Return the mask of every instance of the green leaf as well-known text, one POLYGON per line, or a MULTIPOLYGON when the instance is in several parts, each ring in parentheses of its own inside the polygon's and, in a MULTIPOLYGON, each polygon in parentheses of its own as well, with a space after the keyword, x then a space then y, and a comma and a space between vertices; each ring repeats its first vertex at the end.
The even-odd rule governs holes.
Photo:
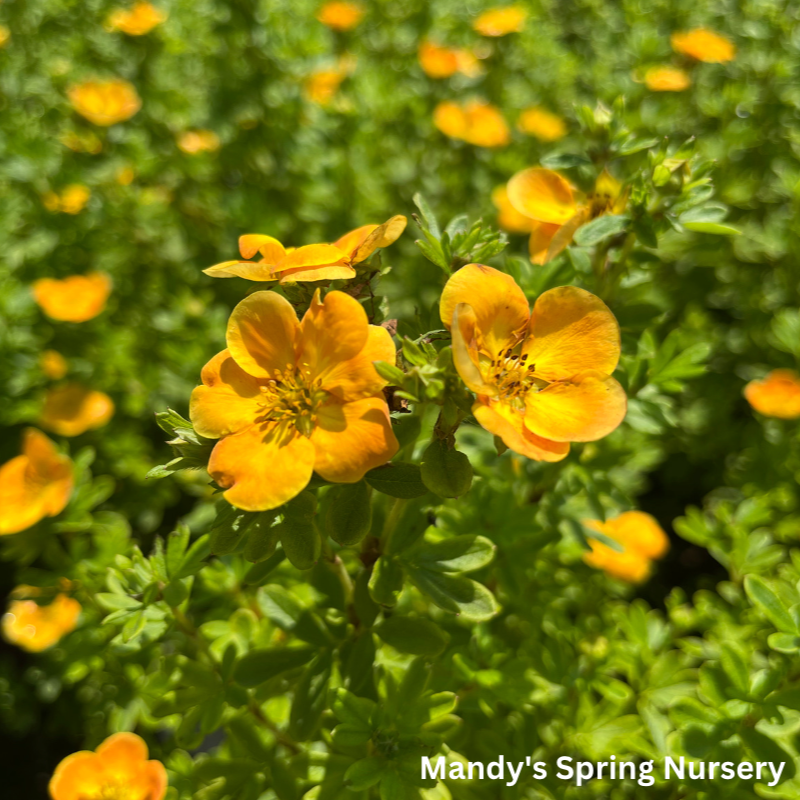
POLYGON ((167 573, 170 578, 174 577, 181 563, 190 540, 191 533, 189 528, 185 523, 179 522, 175 530, 170 533, 168 537, 165 560, 167 573))
POLYGON ((394 606, 403 587, 403 571, 397 561, 392 558, 380 556, 373 566, 372 574, 369 581, 369 591, 372 598, 376 603, 386 606, 394 606))
POLYGON ((345 778, 350 784, 349 788, 354 791, 362 791, 376 784, 383 777, 386 766, 386 763, 384 759, 373 756, 359 760, 350 766, 345 774, 345 778))
POLYGON ((744 655, 739 648, 732 643, 726 642, 721 645, 721 654, 720 661, 723 669, 733 685, 742 695, 747 695, 749 691, 749 669, 744 655))
POLYGON ((563 154, 556 154, 545 156, 539 160, 542 167, 553 170, 565 169, 582 166, 591 166, 591 160, 585 156, 577 154, 571 154, 565 153, 563 154))
POLYGON ((331 735, 334 745, 338 747, 355 747, 366 743, 371 737, 371 731, 360 726, 344 723, 334 728, 331 735))
POLYGON ((584 247, 592 246, 607 238, 622 232, 627 226, 629 222, 629 218, 624 215, 604 215, 580 227, 575 233, 574 240, 577 245, 584 247))
POLYGON ((297 741, 306 741, 312 737, 319 726, 322 715, 327 706, 328 685, 331 674, 331 652, 326 652, 315 659, 305 670, 295 690, 289 721, 289 735, 297 741))
POLYGON ((465 454, 448 446, 445 441, 434 438, 423 453, 420 469, 420 478, 427 488, 442 497, 449 498, 457 498, 467 493, 472 485, 473 471, 469 459, 465 454))
POLYGON ((404 462, 392 462, 381 467, 375 468, 366 473, 365 481, 377 491, 395 498, 410 499, 423 496, 429 490, 421 480, 420 467, 415 464, 404 462))
POLYGON ((439 226, 436 217, 427 201, 421 193, 418 192, 413 195, 412 200, 419 210, 424 222, 432 236, 438 239, 441 235, 439 226))
POLYGON ((375 627, 375 631, 383 641, 402 652, 420 656, 436 656, 441 654, 447 645, 449 638, 441 628, 430 620, 420 617, 414 617, 402 615, 393 615, 385 620, 375 627))
POLYGON ((744 581, 745 590, 751 602, 757 605, 774 626, 781 632, 796 635, 800 634, 793 618, 776 593, 765 583, 763 579, 755 575, 747 575, 744 581))
POLYGON ((772 739, 756 728, 742 726, 739 733, 741 739, 753 754, 756 761, 762 761, 779 765, 782 761, 785 765, 781 780, 783 781, 792 779, 796 773, 796 768, 794 758, 772 739))
POLYGON ((617 154, 621 156, 627 156, 656 146, 662 141, 658 138, 640 137, 631 135, 617 149, 617 154))
POLYGON ((182 559, 173 579, 179 579, 187 577, 194 574, 200 570, 204 561, 210 553, 209 539, 209 535, 207 534, 197 539, 191 546, 182 559))
POLYGON ((428 596, 435 604, 444 609, 463 616, 466 620, 479 621, 487 621, 498 613, 499 607, 493 595, 485 586, 463 576, 453 576, 417 567, 409 568, 409 576, 419 590, 428 596))
POLYGON ((733 226, 711 222, 687 222, 682 224, 685 228, 696 232, 718 235, 731 236, 740 235, 741 231, 733 226))
POLYGON ((210 553, 214 555, 225 555, 234 551, 256 515, 234 507, 223 500, 217 505, 217 515, 209 533, 209 545, 210 553))
POLYGON ((345 689, 340 688, 336 690, 335 698, 332 704, 332 711, 341 722, 366 729, 370 729, 372 724, 372 716, 377 708, 376 703, 371 699, 359 697, 345 689))
POLYGON ((383 361, 377 360, 372 362, 376 371, 384 380, 388 381, 390 385, 397 386, 403 386, 405 381, 406 375, 403 371, 394 365, 383 361))
POLYGON ((95 598, 101 607, 109 611, 128 610, 137 609, 142 606, 142 602, 126 595, 121 595, 110 593, 96 593, 95 598))
POLYGON ((778 652, 790 655, 800 652, 800 636, 794 634, 782 633, 774 633, 768 636, 767 642, 770 648, 778 652))
POLYGON ((253 650, 241 658, 234 669, 233 676, 235 681, 242 686, 249 688, 254 687, 283 673, 307 665, 318 651, 318 649, 307 645, 292 647, 272 647, 253 650))
POLYGON ((327 500, 328 506, 325 520, 327 534, 341 546, 353 546, 361 542, 370 530, 372 522, 371 487, 363 480, 356 483, 339 486, 329 491, 327 500))
POLYGON ((258 563, 270 558, 274 553, 278 542, 280 533, 279 526, 273 524, 277 514, 277 510, 257 513, 248 526, 246 533, 246 542, 243 555, 248 562, 258 563))
POLYGON ((485 537, 470 534, 466 534, 431 543, 424 540, 405 556, 410 564, 432 571, 453 573, 474 571, 488 565, 494 559, 495 545, 485 537))

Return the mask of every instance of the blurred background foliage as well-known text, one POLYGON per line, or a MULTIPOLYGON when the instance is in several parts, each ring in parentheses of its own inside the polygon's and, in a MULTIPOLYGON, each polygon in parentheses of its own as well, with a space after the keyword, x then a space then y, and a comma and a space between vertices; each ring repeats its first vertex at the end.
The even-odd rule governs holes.
MULTIPOLYGON (((509 247, 489 263, 514 275, 531 298, 551 287, 572 282, 603 295, 620 321, 624 340, 620 375, 631 396, 627 422, 603 442, 581 446, 565 465, 543 465, 495 452, 490 436, 473 425, 458 434, 477 474, 471 493, 458 502, 420 501, 414 513, 433 516, 445 534, 481 534, 497 545, 494 565, 474 574, 495 593, 503 611, 489 623, 459 622, 408 589, 399 610, 431 616, 450 642, 430 651, 432 688, 458 694, 462 725, 448 746, 470 760, 529 755, 690 752, 757 752, 756 732, 795 756, 800 719, 796 699, 779 720, 766 698, 796 672, 794 644, 766 639, 784 631, 744 590, 744 575, 765 575, 786 608, 796 603, 799 442, 794 422, 756 416, 741 394, 746 383, 777 367, 796 367, 800 349, 798 229, 799 9, 771 0, 740 2, 525 2, 528 19, 519 33, 483 38, 471 28, 483 2, 365 1, 363 21, 352 31, 333 31, 315 20, 319 4, 302 0, 163 1, 168 18, 143 37, 107 29, 113 3, 82 0, 4 0, 0 20, 11 34, 0 51, 0 426, 0 462, 16 456, 23 428, 38 421, 50 379, 42 369, 42 352, 53 348, 66 358, 69 378, 110 395, 117 409, 107 425, 60 442, 100 479, 86 477, 70 507, 74 530, 39 525, 25 547, 7 546, 0 576, 4 595, 20 582, 42 584, 65 574, 98 592, 117 553, 133 559, 132 541, 146 554, 182 520, 195 536, 208 531, 214 512, 205 474, 188 471, 158 482, 144 476, 170 457, 154 415, 170 406, 184 413, 203 364, 223 346, 227 313, 252 285, 206 278, 201 269, 234 257, 239 234, 265 232, 290 245, 333 240, 353 227, 416 211, 411 198, 420 191, 442 222, 462 214, 494 224, 493 190, 528 165, 558 166, 586 191, 606 164, 617 179, 652 194, 654 168, 682 147, 714 185, 697 202, 721 203, 719 217, 742 233, 725 237, 665 224, 653 242, 639 239, 613 292, 592 273, 577 246, 542 268, 529 264, 525 237, 511 233, 509 247), (647 584, 630 588, 583 565, 579 522, 634 507, 650 512, 672 536, 672 550, 647 584), (92 272, 110 275, 113 287, 104 313, 81 324, 53 321, 33 299, 33 281, 92 272), (432 122, 437 103, 475 97, 497 105, 511 129, 510 144, 490 150, 444 136, 432 122), (126 122, 99 128, 73 111, 66 93, 76 82, 110 78, 130 80, 141 98, 141 110, 126 122), (736 43, 736 57, 726 64, 697 63, 671 50, 670 34, 701 25, 720 31, 736 43), (426 39, 476 52, 481 73, 433 80, 420 67, 417 48, 426 39), (567 135, 552 143, 521 133, 514 123, 532 105, 563 117, 567 135), (662 63, 686 68, 692 85, 682 92, 653 92, 641 78, 648 68, 662 63), (308 76, 347 64, 328 103, 314 102, 308 76), (85 206, 72 214, 51 199, 76 183, 90 190, 85 206), (185 132, 207 130, 218 136, 218 149, 186 153, 185 132), (644 147, 609 146, 612 129, 644 147)), ((42 657, 0 644, 0 721, 10 796, 43 797, 47 778, 62 755, 98 742, 109 729, 167 730, 149 738, 153 755, 166 761, 181 797, 297 797, 322 779, 314 748, 273 763, 295 684, 283 674, 260 692, 273 732, 236 731, 241 696, 208 711, 218 678, 194 675, 184 662, 209 646, 220 660, 230 640, 239 652, 296 634, 263 593, 267 580, 323 616, 341 605, 320 573, 311 582, 287 563, 249 584, 241 554, 208 561, 194 582, 196 630, 170 624, 165 652, 156 631, 133 647, 98 622, 112 607, 86 607, 80 629, 42 657), (199 707, 204 733, 233 718, 221 751, 197 771, 190 756, 204 739, 179 728, 177 713, 199 707), (158 713, 157 697, 196 680, 209 691, 158 713), (220 783, 214 758, 246 765, 220 783), (249 760, 270 765, 254 792, 249 760)), ((415 246, 412 227, 382 258, 392 269, 380 283, 401 333, 415 336, 440 327, 435 310, 444 276, 415 246)), ((641 797, 634 786, 575 790, 574 797, 641 797)), ((406 666, 408 657, 384 644, 378 658, 387 675, 406 666)), ((507 790, 508 796, 557 797, 564 787, 527 787, 507 790)), ((495 788, 449 786, 455 797, 497 796, 495 788)), ((684 797, 721 796, 721 785, 688 788, 684 797)), ((358 692, 351 674, 350 691, 377 699, 388 681, 358 692)), ((646 796, 673 797, 674 787, 656 787, 646 796)), ((321 724, 333 729, 335 708, 321 724)))

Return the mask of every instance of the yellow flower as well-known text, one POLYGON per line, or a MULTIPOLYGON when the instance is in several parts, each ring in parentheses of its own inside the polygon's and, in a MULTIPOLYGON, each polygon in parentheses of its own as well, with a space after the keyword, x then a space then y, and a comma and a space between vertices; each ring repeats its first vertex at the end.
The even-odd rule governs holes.
POLYGON ((126 166, 119 169, 115 175, 115 179, 118 184, 122 186, 130 185, 133 181, 135 177, 135 172, 133 168, 129 166, 126 166))
POLYGON ((161 762, 148 759, 148 749, 146 743, 138 736, 132 733, 123 732, 112 735, 97 747, 96 751, 82 751, 69 755, 59 763, 49 783, 49 789, 51 800, 163 800, 167 792, 168 780, 166 770, 161 762))
POLYGON ((215 132, 207 130, 198 130, 196 131, 187 131, 181 134, 178 140, 178 145, 179 149, 188 154, 195 154, 201 152, 212 152, 218 150, 220 146, 220 140, 215 132))
POLYGON ((112 30, 118 30, 132 36, 139 36, 144 35, 166 20, 167 14, 147 2, 136 2, 130 10, 122 9, 116 9, 109 16, 107 26, 112 30))
POLYGON ((45 401, 39 422, 45 428, 57 434, 70 437, 79 435, 90 429, 95 429, 106 425, 114 414, 114 402, 103 392, 91 390, 77 383, 69 383, 47 391, 45 401))
MULTIPOLYGON (((64 594, 58 594, 49 605, 39 605, 34 599, 25 599, 13 600, 10 604, 7 613, 2 616, 2 631, 6 640, 29 652, 40 652, 52 646, 64 636, 76 628, 81 609, 80 603, 64 594)), ((20 586, 11 594, 24 597, 38 596, 42 593, 36 587, 20 586)))
POLYGON ((60 195, 55 192, 47 192, 42 199, 43 203, 48 210, 54 213, 58 212, 76 215, 86 206, 91 195, 90 188, 80 184, 73 184, 66 187, 60 195))
POLYGON ((10 29, 4 25, 0 25, 0 48, 4 47, 10 39, 11 35, 10 29))
POLYGON ((540 107, 531 107, 522 112, 518 121, 517 126, 521 132, 532 135, 544 142, 551 142, 556 141, 564 137, 567 131, 566 126, 562 118, 540 107))
POLYGON ((369 324, 363 307, 353 297, 338 291, 329 292, 322 301, 318 289, 307 312, 300 323, 290 302, 272 291, 255 292, 236 306, 227 327, 227 348, 212 359, 201 371, 202 384, 193 391, 189 411, 195 430, 202 436, 217 439, 207 469, 232 505, 252 512, 274 508, 293 498, 305 488, 314 472, 335 483, 355 483, 369 470, 388 462, 398 450, 382 390, 386 384, 373 367, 374 360, 395 362, 395 347, 387 330, 369 324))
POLYGON ((347 31, 352 29, 358 25, 363 17, 364 12, 361 6, 357 4, 349 2, 343 2, 339 0, 332 0, 323 5, 317 13, 317 18, 321 23, 334 30, 341 31, 347 31))
POLYGON ((718 63, 730 61, 735 57, 736 49, 731 41, 717 33, 705 28, 700 28, 685 32, 677 32, 671 35, 671 44, 675 51, 700 61, 710 63, 718 63))
POLYGON ((141 101, 133 85, 120 79, 101 81, 90 81, 71 87, 68 91, 68 96, 74 109, 92 123, 102 126, 110 126, 130 118, 141 109, 141 101))
POLYGON ((485 37, 499 37, 514 32, 522 32, 528 13, 522 5, 512 5, 510 6, 493 8, 481 13, 473 23, 473 29, 485 37))
POLYGON ((57 451, 52 441, 38 430, 30 428, 23 431, 22 454, 0 466, 0 535, 15 533, 27 529, 45 517, 58 515, 68 503, 73 487, 73 468, 71 460, 57 451))
POLYGON ((53 380, 59 380, 67 373, 67 363, 64 357, 58 352, 49 348, 41 354, 40 361, 40 366, 44 374, 49 378, 53 380))
POLYGON ((747 384, 744 391, 745 398, 754 410, 764 415, 784 419, 794 419, 800 417, 800 376, 792 370, 784 369, 772 370, 763 380, 754 380, 747 384))
POLYGON ((616 214, 624 210, 628 195, 622 191, 620 185, 605 169, 598 178, 593 191, 587 198, 581 198, 569 182, 558 173, 544 168, 537 167, 524 170, 512 177, 507 186, 509 202, 516 211, 534 221, 528 246, 532 263, 541 265, 547 263, 563 251, 569 244, 578 228, 596 217, 611 213, 616 214))
POLYGON ((91 273, 84 276, 74 275, 61 280, 46 278, 35 281, 33 285, 33 292, 35 301, 49 317, 60 321, 81 322, 94 318, 104 310, 111 288, 110 278, 103 273, 91 273))
POLYGON ((499 110, 494 106, 482 101, 474 100, 462 106, 450 101, 444 101, 438 104, 434 111, 434 124, 443 133, 452 138, 460 139, 477 146, 486 147, 498 147, 508 145, 510 138, 508 127, 499 110))
POLYGON ((658 523, 651 515, 638 511, 629 511, 603 523, 597 520, 583 520, 584 525, 614 540, 624 548, 622 553, 595 539, 589 539, 591 552, 584 555, 585 563, 602 570, 613 576, 632 583, 642 582, 649 577, 653 561, 662 558, 669 549, 669 539, 658 523))
POLYGON ((620 356, 620 334, 616 318, 600 299, 573 285, 554 288, 538 296, 531 314, 526 297, 512 277, 487 266, 472 263, 455 272, 445 285, 439 306, 442 323, 451 330, 454 363, 464 383, 478 396, 472 410, 478 422, 516 452, 539 461, 559 461, 569 453, 570 442, 594 441, 612 432, 625 418, 627 398, 623 389, 612 376, 620 356))
POLYGON ((418 56, 421 67, 428 76, 435 79, 447 78, 459 72, 468 77, 475 77, 482 72, 481 66, 473 53, 464 49, 454 49, 441 46, 431 41, 427 40, 420 44, 418 56))
POLYGON ((682 69, 665 66, 649 68, 644 77, 645 86, 652 91, 670 91, 674 92, 683 91, 691 85, 691 80, 688 74, 682 69))
POLYGON ((505 184, 494 188, 492 195, 492 202, 498 208, 497 221, 498 226, 504 230, 513 233, 530 234, 536 224, 533 220, 517 211, 511 204, 508 198, 508 193, 505 184))
POLYGON ((269 281, 278 280, 282 283, 305 281, 348 279, 356 276, 355 265, 365 260, 377 249, 389 246, 401 235, 407 224, 406 216, 396 215, 381 225, 366 225, 349 232, 332 244, 314 244, 296 248, 285 248, 275 237, 259 234, 249 234, 239 237, 239 247, 242 258, 249 259, 259 253, 262 257, 259 261, 226 261, 204 270, 208 276, 225 278, 237 276, 256 281, 269 281))

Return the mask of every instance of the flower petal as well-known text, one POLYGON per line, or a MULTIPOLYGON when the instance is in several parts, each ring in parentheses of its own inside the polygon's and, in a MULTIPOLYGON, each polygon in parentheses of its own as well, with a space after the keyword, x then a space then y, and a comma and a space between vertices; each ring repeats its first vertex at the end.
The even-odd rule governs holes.
POLYGON ((571 184, 557 172, 539 167, 534 167, 522 171, 514 175, 509 181, 507 187, 509 201, 516 210, 533 219, 543 222, 562 224, 571 218, 577 209, 577 205, 571 184))
POLYGON ((322 302, 318 289, 300 324, 300 337, 298 363, 304 371, 308 370, 313 377, 324 379, 329 371, 337 367, 341 362, 354 358, 364 349, 369 336, 367 315, 360 303, 351 296, 339 291, 328 292, 322 302))
POLYGON ((114 403, 105 393, 89 389, 76 383, 69 383, 48 391, 40 418, 40 423, 44 428, 64 436, 77 436, 90 429, 96 429, 108 423, 114 413, 114 403))
POLYGON ((613 373, 620 356, 620 334, 617 320, 602 300, 585 290, 572 286, 561 286, 543 293, 536 301, 530 321, 529 336, 523 346, 523 353, 528 353, 528 364, 535 364, 535 375, 547 381, 564 379, 586 370, 594 370, 607 374, 613 373))
POLYGON ((352 255, 352 263, 359 263, 365 260, 377 249, 387 247, 396 241, 406 228, 407 218, 402 215, 396 215, 370 232, 368 234, 352 255))
POLYGON ((240 255, 245 259, 249 259, 259 253, 263 256, 265 261, 270 264, 275 264, 286 256, 286 251, 282 244, 275 238, 267 235, 259 234, 246 234, 239 237, 239 245, 240 255))
POLYGON ((148 747, 142 738, 135 734, 127 732, 121 732, 108 737, 97 747, 96 752, 102 761, 105 769, 116 776, 134 779, 148 757, 148 747))
POLYGON ((587 371, 567 380, 551 383, 540 391, 530 391, 526 396, 525 426, 537 435, 556 441, 567 442, 579 442, 594 441, 611 433, 624 419, 627 408, 627 397, 623 389, 615 379, 599 372, 587 371))
POLYGON ((283 259, 274 266, 274 272, 282 272, 289 269, 308 268, 314 268, 328 266, 349 266, 349 260, 347 254, 334 245, 326 244, 313 244, 294 249, 286 255, 283 259))
POLYGON ((86 797, 96 796, 101 797, 104 790, 105 777, 100 760, 95 753, 87 751, 81 751, 72 754, 63 759, 58 765, 49 783, 49 792, 52 800, 81 800, 86 797))
POLYGON ((388 409, 383 397, 372 397, 345 403, 329 403, 319 408, 316 426, 310 438, 316 453, 314 470, 326 480, 342 483, 359 482, 366 472, 387 462, 398 452, 399 445, 392 430, 388 409))
POLYGON ((334 242, 334 245, 352 258, 352 256, 369 235, 379 227, 377 224, 367 224, 359 227, 348 232, 334 242))
POLYGON ((488 353, 494 356, 523 330, 529 319, 529 306, 524 293, 511 276, 490 267, 478 264, 469 264, 454 273, 448 280, 443 290, 440 302, 440 317, 446 328, 451 328, 455 307, 460 303, 467 303, 474 310, 477 328, 488 353))
POLYGON ((481 426, 491 433, 500 437, 507 447, 517 453, 537 461, 556 462, 564 459, 569 452, 569 444, 551 441, 533 433, 523 425, 522 414, 511 409, 507 405, 481 397, 472 407, 473 414, 481 426))
POLYGON ((203 273, 211 277, 220 278, 240 277, 248 280, 259 281, 270 281, 277 280, 279 276, 273 273, 270 264, 263 260, 258 262, 250 261, 226 261, 203 270, 203 273))
POLYGON ((352 267, 345 265, 339 266, 329 266, 314 268, 303 267, 284 271, 281 274, 280 284, 284 284, 302 281, 339 280, 347 280, 356 276, 356 272, 352 267))
POLYGON ((314 448, 309 439, 299 433, 292 425, 274 424, 254 425, 221 439, 214 447, 209 461, 208 472, 218 485, 225 489, 224 497, 232 505, 247 511, 261 511, 276 508, 299 494, 309 482, 314 468, 314 448))
POLYGON ((540 265, 544 265, 550 260, 548 252, 551 243, 554 237, 562 227, 560 224, 533 221, 530 229, 529 250, 530 259, 533 264, 540 265))
POLYGON ((653 516, 640 511, 635 510, 625 512, 614 518, 607 520, 604 527, 601 531, 620 543, 626 549, 637 553, 641 556, 650 559, 658 559, 664 556, 669 549, 669 538, 653 516))
POLYGON ((257 402, 261 396, 260 388, 265 383, 251 376, 236 363, 228 350, 223 350, 211 359, 202 369, 201 378, 203 385, 195 388, 192 393, 190 403, 190 418, 197 433, 208 438, 216 438, 236 432, 254 423, 259 411, 257 402))
POLYGON ((295 310, 285 298, 271 291, 260 291, 249 295, 235 307, 228 321, 227 334, 228 350, 238 365, 252 376, 260 378, 273 378, 275 371, 282 371, 295 364, 295 342, 299 327, 295 310))
POLYGON ((479 357, 476 340, 479 333, 476 329, 477 319, 474 309, 466 303, 459 303, 454 310, 451 330, 452 336, 452 348, 454 364, 460 376, 469 389, 477 393, 493 397, 497 395, 497 388, 485 381, 479 367, 479 357))
POLYGON ((800 416, 800 376, 792 370, 784 369, 776 369, 771 372, 762 380, 754 380, 748 383, 744 390, 744 396, 753 409, 764 415, 785 419, 793 419, 800 416))
POLYGON ((16 533, 31 527, 46 516, 44 499, 38 491, 36 486, 28 478, 29 459, 24 455, 20 455, 0 466, 0 535, 16 533))
POLYGON ((342 361, 326 372, 322 387, 342 400, 351 401, 376 395, 387 385, 387 381, 380 377, 373 365, 373 361, 384 361, 394 366, 396 358, 396 349, 388 330, 379 326, 369 325, 367 343, 357 355, 350 359, 342 361))

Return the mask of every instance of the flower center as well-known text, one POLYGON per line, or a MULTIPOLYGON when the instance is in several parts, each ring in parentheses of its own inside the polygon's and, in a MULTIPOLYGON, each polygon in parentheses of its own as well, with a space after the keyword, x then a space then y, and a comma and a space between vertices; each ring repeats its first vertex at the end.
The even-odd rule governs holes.
POLYGON ((262 411, 256 422, 273 422, 293 424, 299 432, 308 437, 313 431, 317 421, 317 411, 327 397, 327 392, 321 388, 319 380, 311 378, 310 371, 291 367, 283 371, 275 370, 273 379, 260 388, 261 396, 257 403, 262 411))
POLYGON ((525 407, 524 397, 532 388, 537 390, 546 387, 548 383, 535 376, 535 364, 528 362, 528 354, 519 354, 519 347, 510 347, 501 352, 497 358, 488 362, 484 367, 484 375, 498 390, 498 399, 506 402, 521 409, 525 407))
POLYGON ((94 793, 90 795, 85 795, 85 800, 140 800, 141 794, 134 788, 115 782, 105 784, 100 788, 99 793, 94 793))

